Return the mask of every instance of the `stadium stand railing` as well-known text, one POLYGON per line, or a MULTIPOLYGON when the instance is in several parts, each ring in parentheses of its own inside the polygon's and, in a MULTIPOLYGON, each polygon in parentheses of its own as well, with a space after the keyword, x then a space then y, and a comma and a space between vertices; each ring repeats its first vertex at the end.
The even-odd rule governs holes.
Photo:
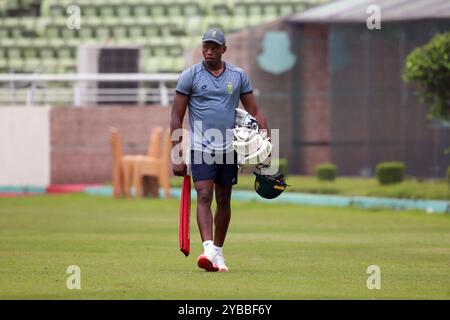
POLYGON ((156 104, 167 107, 173 100, 175 84, 178 77, 178 73, 150 74, 78 74, 0 74, 0 105, 12 106, 16 105, 35 106, 43 105, 60 106, 85 106, 107 103, 128 104, 130 100, 136 105, 156 104), (92 84, 99 82, 118 82, 116 81, 140 83, 137 88, 111 88, 101 89, 92 84))

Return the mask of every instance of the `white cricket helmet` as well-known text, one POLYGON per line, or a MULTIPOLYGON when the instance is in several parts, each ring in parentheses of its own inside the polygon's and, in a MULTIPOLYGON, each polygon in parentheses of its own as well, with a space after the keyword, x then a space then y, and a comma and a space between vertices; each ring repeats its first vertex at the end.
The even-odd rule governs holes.
POLYGON ((260 148, 262 144, 264 139, 261 134, 259 134, 256 130, 252 130, 245 128, 237 128, 233 130, 235 138, 233 145, 234 149, 238 154, 243 155, 248 155, 256 152, 260 148))
POLYGON ((238 155, 238 163, 245 165, 257 165, 266 162, 272 150, 272 145, 267 137, 263 136, 265 135, 258 134, 256 139, 252 139, 252 142, 250 142, 244 147, 239 148, 235 147, 235 149, 238 155), (237 150, 248 150, 253 152, 243 154, 237 150))
POLYGON ((242 109, 236 108, 236 114, 235 129, 233 129, 234 139, 232 145, 238 156, 238 163, 242 165, 257 165, 265 162, 272 151, 272 145, 264 132, 260 132, 257 120, 246 111, 242 109))
POLYGON ((258 123, 256 119, 249 113, 243 109, 239 108, 234 109, 236 110, 235 115, 236 113, 235 122, 235 127, 240 128, 245 128, 252 129, 258 131, 259 129, 258 123))

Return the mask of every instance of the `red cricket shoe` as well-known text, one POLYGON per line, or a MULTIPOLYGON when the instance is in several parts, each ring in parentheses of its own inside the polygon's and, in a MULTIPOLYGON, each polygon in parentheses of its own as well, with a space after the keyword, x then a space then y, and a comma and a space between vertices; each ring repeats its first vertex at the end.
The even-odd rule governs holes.
POLYGON ((219 270, 218 266, 214 263, 212 262, 213 258, 212 256, 210 260, 207 254, 203 254, 198 257, 198 262, 197 260, 198 267, 199 267, 207 271, 208 272, 215 272, 219 271, 219 270))

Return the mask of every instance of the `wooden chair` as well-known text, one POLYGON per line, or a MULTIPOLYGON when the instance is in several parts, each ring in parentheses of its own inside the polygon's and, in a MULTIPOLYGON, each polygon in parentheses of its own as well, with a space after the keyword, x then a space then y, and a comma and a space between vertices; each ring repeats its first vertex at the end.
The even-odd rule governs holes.
MULTIPOLYGON (((134 162, 139 160, 157 157, 161 157, 160 152, 161 145, 160 142, 163 129, 162 127, 157 127, 152 130, 152 134, 150 135, 148 151, 146 155, 123 155, 121 141, 118 129, 114 127, 110 127, 110 142, 112 147, 113 163, 113 195, 117 198, 122 196, 129 197, 130 195, 130 191, 131 182, 133 179, 133 174, 134 162)), ((150 186, 147 190, 151 189, 153 190, 151 183, 153 181, 149 180, 150 186)), ((154 190, 152 194, 155 194, 154 190)))
POLYGON ((166 129, 163 135, 161 155, 160 157, 151 157, 136 159, 133 163, 133 175, 136 194, 136 198, 142 197, 143 181, 144 177, 148 176, 157 178, 158 184, 163 188, 165 197, 170 198, 170 183, 169 181, 170 167, 169 163, 171 150, 170 129, 166 129))

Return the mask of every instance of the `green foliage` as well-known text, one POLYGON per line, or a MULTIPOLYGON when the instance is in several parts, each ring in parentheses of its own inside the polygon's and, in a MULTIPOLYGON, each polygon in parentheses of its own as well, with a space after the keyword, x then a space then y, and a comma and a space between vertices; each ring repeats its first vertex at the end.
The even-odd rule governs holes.
POLYGON ((326 164, 321 164, 316 166, 315 170, 316 176, 320 181, 334 181, 336 178, 337 173, 337 169, 336 165, 329 163, 324 163, 326 164))
POLYGON ((450 91, 449 87, 450 83, 450 32, 434 36, 430 42, 423 46, 417 48, 410 53, 407 58, 403 74, 403 78, 406 82, 415 84, 418 88, 418 93, 422 101, 430 106, 429 113, 429 117, 440 119, 446 121, 450 121, 450 91))
POLYGON ((403 181, 405 167, 404 163, 400 162, 382 162, 377 165, 376 170, 376 175, 379 182, 381 185, 399 183, 403 181))

